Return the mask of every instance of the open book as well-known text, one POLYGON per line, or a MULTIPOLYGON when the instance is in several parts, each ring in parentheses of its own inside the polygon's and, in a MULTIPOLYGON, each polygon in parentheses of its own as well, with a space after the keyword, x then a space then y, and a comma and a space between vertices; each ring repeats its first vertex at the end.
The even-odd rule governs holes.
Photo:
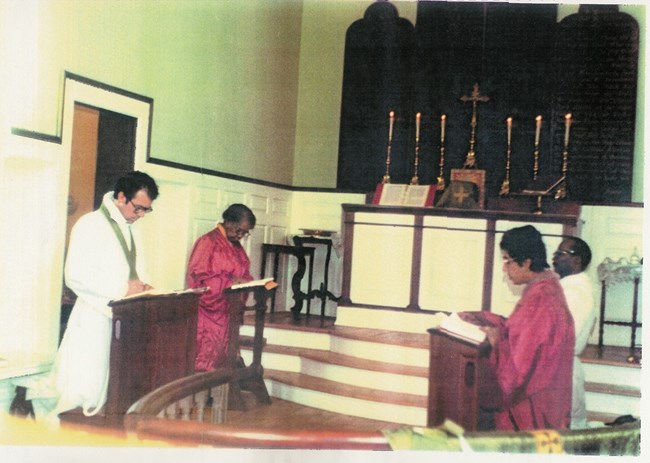
POLYGON ((155 288, 145 291, 129 295, 115 301, 127 300, 144 297, 152 296, 171 295, 175 295, 189 293, 201 293, 206 291, 210 288, 206 287, 200 288, 190 288, 182 290, 167 290, 155 288))
POLYGON ((433 206, 434 199, 436 191, 436 185, 417 185, 381 183, 377 185, 373 198, 372 204, 385 205, 397 205, 421 207, 429 207, 433 206))
POLYGON ((234 290, 239 289, 260 286, 264 286, 268 290, 272 289, 278 286, 278 282, 275 282, 273 278, 263 278, 265 279, 254 280, 247 282, 233 285, 229 288, 234 290))
POLYGON ((461 319, 457 313, 451 313, 448 317, 443 320, 438 327, 439 330, 449 334, 460 339, 463 339, 478 345, 485 341, 486 337, 486 333, 481 330, 479 325, 474 324, 461 319))

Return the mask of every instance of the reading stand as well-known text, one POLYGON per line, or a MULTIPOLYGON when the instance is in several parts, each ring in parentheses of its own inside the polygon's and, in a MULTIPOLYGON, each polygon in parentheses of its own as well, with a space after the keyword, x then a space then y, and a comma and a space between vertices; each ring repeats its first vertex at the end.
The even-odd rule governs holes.
POLYGON ((224 294, 227 298, 230 311, 228 359, 229 366, 235 369, 234 379, 229 384, 228 408, 235 410, 246 410, 246 404, 241 394, 242 389, 248 390, 254 394, 258 403, 267 405, 272 402, 263 379, 263 368, 261 362, 262 353, 265 342, 263 335, 265 314, 269 298, 274 295, 277 285, 270 290, 262 285, 258 286, 224 290, 224 294), (253 358, 250 366, 244 366, 239 363, 240 345, 250 344, 250 340, 239 334, 245 311, 255 311, 255 326, 254 335, 252 340, 253 358), (251 294, 254 301, 254 305, 246 305, 251 294))
POLYGON ((151 295, 114 301, 109 304, 113 312, 109 379, 106 404, 95 417, 87 417, 78 409, 60 414, 62 421, 67 421, 121 428, 125 414, 132 403, 153 390, 173 380, 189 375, 194 373, 195 349, 198 309, 199 292, 186 292, 177 294, 151 295))
POLYGON ((488 343, 477 344, 457 338, 432 327, 428 331, 430 335, 429 400, 428 404, 427 427, 439 426, 447 419, 454 421, 466 431, 481 431, 494 429, 493 411, 498 403, 500 394, 498 385, 489 365, 489 356, 490 348, 488 343))

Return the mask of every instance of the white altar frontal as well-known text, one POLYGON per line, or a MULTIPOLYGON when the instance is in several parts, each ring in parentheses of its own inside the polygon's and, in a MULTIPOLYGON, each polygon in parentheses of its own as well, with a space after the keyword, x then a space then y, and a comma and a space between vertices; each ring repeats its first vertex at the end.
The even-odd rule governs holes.
MULTIPOLYGON (((520 296, 522 288, 512 286, 503 273, 499 242, 504 232, 512 228, 530 224, 536 227, 543 235, 549 261, 564 235, 576 235, 581 207, 573 203, 564 203, 562 210, 541 214, 508 210, 471 210, 343 204, 343 241, 345 246, 339 315, 349 316, 348 308, 369 309, 384 309, 422 313, 488 310, 506 316, 510 314, 520 296)), ((368 327, 368 316, 363 316, 368 327)), ((356 324, 347 320, 344 324, 356 324)))

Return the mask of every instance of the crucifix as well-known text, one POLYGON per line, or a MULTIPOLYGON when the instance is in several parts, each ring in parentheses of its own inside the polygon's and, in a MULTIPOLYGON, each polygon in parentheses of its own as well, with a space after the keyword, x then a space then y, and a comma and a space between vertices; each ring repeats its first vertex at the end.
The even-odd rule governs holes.
POLYGON ((474 83, 473 90, 471 96, 463 96, 459 99, 464 102, 471 101, 472 105, 471 131, 470 146, 463 168, 475 168, 475 153, 474 149, 475 141, 475 136, 477 121, 477 106, 478 102, 485 102, 489 101, 489 97, 480 95, 478 83, 474 83))

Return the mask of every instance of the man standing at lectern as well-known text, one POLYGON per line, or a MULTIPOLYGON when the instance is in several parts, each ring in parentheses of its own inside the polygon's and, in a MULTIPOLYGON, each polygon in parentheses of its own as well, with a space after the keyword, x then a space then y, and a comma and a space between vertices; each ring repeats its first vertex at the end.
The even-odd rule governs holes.
POLYGON ((146 281, 141 242, 137 230, 131 226, 147 213, 152 211, 152 204, 158 195, 158 188, 154 180, 147 174, 135 171, 120 178, 116 183, 114 190, 105 194, 100 208, 81 217, 72 228, 65 266, 65 283, 77 296, 51 374, 28 392, 28 399, 32 399, 37 419, 49 412, 49 418, 55 421, 59 413, 81 406, 86 417, 95 415, 105 403, 109 377, 109 359, 112 330, 112 311, 108 304, 113 300, 150 289, 146 281))
POLYGON ((593 296, 593 291, 591 281, 585 271, 591 261, 591 251, 586 242, 576 237, 565 237, 562 241, 553 255, 553 266, 560 279, 568 305, 574 319, 576 338, 573 374, 573 388, 571 429, 582 429, 587 428, 587 418, 585 394, 585 374, 579 356, 584 350, 597 319, 593 296))
POLYGON ((471 312, 472 316, 480 316, 489 327, 482 327, 492 348, 490 358, 502 395, 501 403, 495 415, 496 430, 505 431, 520 431, 538 429, 569 429, 571 410, 573 353, 575 342, 574 324, 557 275, 549 269, 546 257, 546 249, 539 231, 529 225, 510 230, 504 234, 500 244, 504 270, 514 285, 525 285, 523 293, 511 315, 506 319, 490 312, 471 312))

